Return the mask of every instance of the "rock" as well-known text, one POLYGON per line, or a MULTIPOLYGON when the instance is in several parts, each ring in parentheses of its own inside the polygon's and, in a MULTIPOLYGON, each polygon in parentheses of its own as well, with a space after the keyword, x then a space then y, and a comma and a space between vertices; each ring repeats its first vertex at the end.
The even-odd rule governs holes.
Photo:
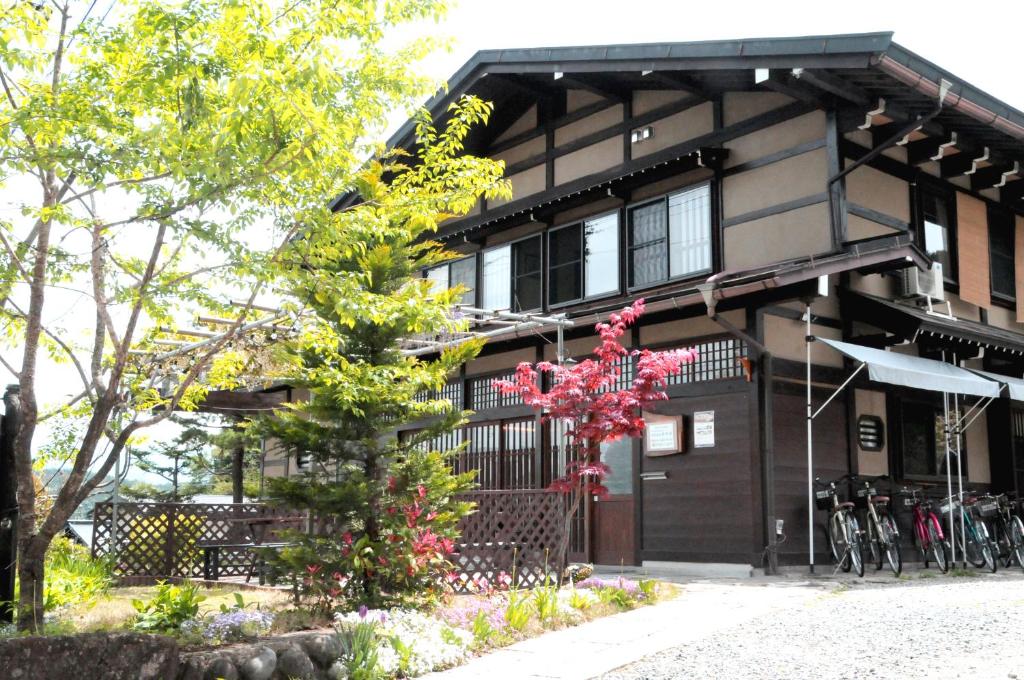
POLYGON ((314 680, 316 670, 312 661, 298 645, 291 645, 277 656, 277 673, 284 678, 300 680, 314 680))
POLYGON ((302 645, 309 657, 317 664, 323 668, 327 668, 331 666, 333 662, 340 658, 343 652, 342 646, 337 636, 332 634, 318 634, 302 640, 302 645))
POLYGON ((242 677, 246 680, 268 680, 273 674, 276 668, 277 662, 277 656, 273 649, 264 646, 256 649, 255 654, 239 665, 239 669, 242 677))
POLYGON ((239 672, 233 663, 226 658, 221 657, 213 661, 207 668, 204 676, 204 680, 239 680, 239 672))
POLYGON ((331 664, 327 671, 327 677, 331 680, 348 680, 348 670, 342 661, 338 660, 331 664))
POLYGON ((175 678, 178 673, 179 662, 177 641, 169 637, 132 633, 89 633, 80 635, 37 637, 18 637, 0 640, 0 669, 4 669, 1 677, 22 680, 41 678, 76 678, 93 677, 108 680, 162 680, 175 678))

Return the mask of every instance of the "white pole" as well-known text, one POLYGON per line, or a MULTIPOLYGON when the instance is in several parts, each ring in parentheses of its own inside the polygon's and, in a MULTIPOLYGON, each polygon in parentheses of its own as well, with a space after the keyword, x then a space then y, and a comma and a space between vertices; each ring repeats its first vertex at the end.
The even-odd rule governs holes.
MULTIPOLYGON (((966 569, 966 546, 965 521, 963 511, 963 489, 962 476, 961 453, 961 432, 958 427, 954 433, 955 437, 955 449, 957 469, 958 491, 958 495, 960 506, 960 527, 962 544, 964 547, 964 566, 966 569)), ((959 412, 959 405, 958 394, 954 394, 954 411, 958 416, 959 412)))
POLYGON ((949 538, 951 546, 951 560, 952 564, 956 565, 955 521, 954 517, 950 456, 950 426, 949 403, 949 393, 943 392, 944 416, 944 421, 943 426, 945 447, 945 457, 947 472, 947 501, 949 505, 949 538))
POLYGON ((812 410, 811 369, 811 306, 809 302, 806 306, 806 331, 805 335, 806 355, 806 427, 807 449, 807 484, 808 506, 808 535, 809 569, 810 573, 814 573, 814 507, 813 478, 812 410))

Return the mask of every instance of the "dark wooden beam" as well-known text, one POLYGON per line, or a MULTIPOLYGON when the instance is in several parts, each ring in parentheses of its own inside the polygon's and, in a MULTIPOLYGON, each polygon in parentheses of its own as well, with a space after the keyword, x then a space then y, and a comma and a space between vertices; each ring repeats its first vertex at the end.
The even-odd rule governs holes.
POLYGON ((583 74, 575 73, 571 74, 564 74, 555 81, 570 89, 582 89, 610 101, 622 103, 630 99, 630 91, 605 83, 598 83, 593 77, 583 74))
POLYGON ((658 81, 672 89, 680 90, 699 97, 706 98, 707 96, 703 88, 694 80, 675 73, 662 71, 649 71, 642 77, 654 81, 658 81))
POLYGON ((906 144, 908 163, 915 166, 934 161, 941 161, 949 147, 957 145, 959 140, 956 132, 951 132, 946 135, 931 137, 913 141, 906 144))
POLYGON ((538 99, 549 98, 555 98, 559 93, 559 88, 551 88, 540 84, 534 81, 528 80, 516 74, 504 73, 497 73, 495 74, 488 74, 486 77, 528 96, 538 99))
POLYGON ((863 108, 872 108, 878 101, 862 89, 824 70, 807 69, 799 72, 798 80, 820 89, 863 108))
POLYGON ((1017 180, 1006 184, 1005 186, 1000 188, 1000 198, 1002 202, 1012 206, 1019 210, 1024 209, 1024 180, 1017 180))
POLYGON ((821 108, 828 108, 828 96, 823 96, 822 92, 798 81, 787 71, 771 70, 767 79, 755 83, 757 87, 770 90, 790 97, 796 100, 811 104, 821 108))
POLYGON ((973 190, 978 191, 994 187, 1003 183, 1013 181, 1015 177, 1019 181, 1024 171, 1018 161, 1012 163, 998 164, 979 169, 971 175, 971 185, 973 190))
MULTIPOLYGON (((906 126, 910 119, 906 120, 901 120, 869 128, 873 139, 873 146, 878 146, 891 137, 906 126)), ((906 143, 902 144, 898 143, 894 146, 904 146, 909 143, 909 139, 906 143)), ((909 138, 909 133, 907 136, 909 138)))
POLYGON ((940 166, 941 176, 945 178, 959 176, 970 173, 972 174, 977 170, 978 163, 990 160, 991 156, 988 147, 983 147, 979 149, 973 148, 961 148, 961 152, 953 156, 941 159, 940 166))

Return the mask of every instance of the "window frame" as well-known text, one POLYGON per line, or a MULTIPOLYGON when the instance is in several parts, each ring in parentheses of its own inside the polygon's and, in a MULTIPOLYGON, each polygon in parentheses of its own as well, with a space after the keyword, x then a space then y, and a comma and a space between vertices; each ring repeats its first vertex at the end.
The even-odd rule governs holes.
MULTIPOLYGON (((898 427, 889 427, 888 442, 895 458, 895 467, 903 480, 934 482, 944 482, 947 475, 939 470, 936 474, 909 473, 906 468, 906 405, 929 408, 935 417, 941 417, 943 408, 937 397, 908 393, 894 394, 896 407, 890 416, 895 415, 898 427)), ((965 434, 961 435, 960 462, 961 473, 965 482, 970 479, 969 452, 965 434)), ((929 454, 936 460, 938 440, 931 441, 929 454)), ((950 464, 955 462, 951 451, 950 464)), ((960 407, 961 412, 966 409, 962 403, 960 407)))
POLYGON ((946 226, 950 266, 943 271, 944 282, 953 286, 958 286, 959 277, 958 254, 958 217, 956 207, 956 190, 949 186, 923 179, 917 185, 915 203, 916 212, 914 221, 915 241, 922 251, 928 254, 926 243, 924 205, 926 195, 930 195, 945 201, 950 224, 946 226))
POLYGON ((1015 215, 1012 211, 997 204, 987 203, 987 223, 988 233, 990 294, 993 300, 1011 304, 1016 303, 1016 232, 1015 215), (992 235, 996 220, 1005 220, 1003 226, 1008 230, 1010 243, 1009 260, 1012 274, 1010 282, 1010 287, 1013 292, 1009 294, 995 290, 995 284, 994 257, 995 251, 992 246, 992 235))
MULTIPOLYGON (((714 272, 716 265, 715 244, 718 222, 718 213, 716 209, 716 178, 710 177, 694 183, 673 189, 662 194, 624 205, 624 236, 625 250, 624 255, 620 253, 620 259, 624 258, 626 277, 624 287, 627 294, 672 283, 694 279, 714 272), (708 268, 679 275, 671 276, 671 224, 669 220, 669 202, 672 196, 696 189, 707 186, 708 196, 707 216, 708 220, 708 268), (632 284, 633 274, 633 226, 632 217, 633 211, 659 202, 663 205, 666 217, 665 230, 666 249, 665 254, 665 262, 666 278, 655 282, 636 285, 632 284)), ((624 285, 620 282, 620 290, 624 285)))
MULTIPOLYGON (((621 278, 621 268, 623 257, 622 246, 623 224, 623 210, 617 208, 609 210, 604 210, 585 217, 549 228, 545 233, 545 288, 543 297, 548 309, 558 309, 578 304, 622 295, 623 285, 621 278), (587 222, 598 220, 613 215, 617 218, 616 248, 618 252, 616 276, 619 280, 616 288, 610 291, 588 296, 586 290, 586 250, 587 244, 585 228, 587 222), (553 267, 551 263, 551 234, 578 226, 580 233, 580 253, 579 264, 581 297, 555 303, 551 299, 552 287, 550 282, 553 267)), ((561 267, 569 265, 558 265, 561 267)))
POLYGON ((539 231, 515 239, 483 248, 476 254, 478 258, 477 273, 478 288, 477 299, 479 306, 483 309, 484 271, 483 260, 485 253, 507 247, 509 248, 509 307, 507 311, 515 313, 529 313, 543 310, 546 298, 546 253, 544 231, 539 231), (540 284, 539 306, 519 310, 515 309, 516 298, 514 284, 517 278, 515 270, 515 255, 513 250, 516 245, 531 239, 538 239, 540 246, 540 264, 539 268, 540 284))
POLYGON ((447 268, 447 289, 452 288, 452 278, 451 269, 454 264, 464 262, 473 259, 474 265, 473 287, 469 292, 474 296, 471 303, 461 302, 460 304, 476 307, 479 303, 480 271, 481 264, 476 252, 468 255, 462 256, 431 267, 424 268, 422 271, 422 278, 430 280, 429 272, 443 268, 447 268))

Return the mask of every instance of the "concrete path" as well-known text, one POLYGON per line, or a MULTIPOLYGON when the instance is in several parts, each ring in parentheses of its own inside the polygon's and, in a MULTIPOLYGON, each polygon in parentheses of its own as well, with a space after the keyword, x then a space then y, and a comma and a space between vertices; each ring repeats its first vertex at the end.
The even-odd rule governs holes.
POLYGON ((552 632, 514 644, 473 660, 457 668, 424 676, 433 680, 469 680, 507 678, 529 678, 588 679, 636 661, 648 655, 705 637, 721 629, 738 625, 761 615, 773 613, 785 615, 786 610, 800 607, 827 592, 823 586, 806 582, 755 584, 748 580, 744 582, 691 582, 682 586, 679 597, 661 603, 593 621, 583 625, 552 632))

